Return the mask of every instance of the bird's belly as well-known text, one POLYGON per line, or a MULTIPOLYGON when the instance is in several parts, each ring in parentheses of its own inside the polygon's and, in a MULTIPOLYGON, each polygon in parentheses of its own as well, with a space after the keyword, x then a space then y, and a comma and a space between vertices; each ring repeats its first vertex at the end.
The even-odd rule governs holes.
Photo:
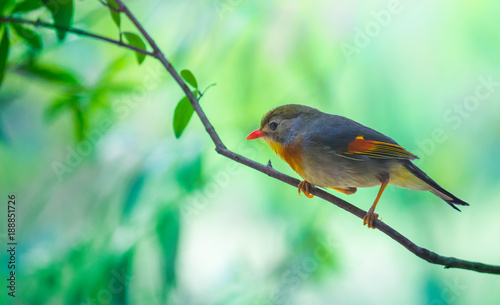
POLYGON ((321 187, 335 187, 339 188, 358 187, 373 187, 381 184, 380 179, 380 173, 379 169, 374 167, 367 163, 362 161, 350 161, 341 160, 341 162, 329 162, 328 167, 320 162, 305 162, 303 172, 301 175, 304 179, 314 185, 321 187))

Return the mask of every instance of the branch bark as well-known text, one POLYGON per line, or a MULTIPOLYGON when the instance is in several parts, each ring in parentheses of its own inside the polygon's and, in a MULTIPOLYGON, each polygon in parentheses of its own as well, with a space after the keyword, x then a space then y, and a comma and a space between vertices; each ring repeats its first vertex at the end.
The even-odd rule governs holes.
MULTIPOLYGON (((138 20, 121 0, 115 0, 121 12, 125 13, 131 21, 141 33, 153 50, 153 52, 144 51, 118 41, 76 29, 66 29, 68 32, 101 40, 139 52, 152 56, 159 60, 165 68, 172 76, 186 95, 216 147, 216 152, 232 160, 247 166, 292 186, 297 187, 299 180, 284 174, 267 165, 261 164, 231 151, 225 146, 199 104, 198 99, 194 96, 189 88, 149 34, 138 20)), ((500 266, 487 264, 443 256, 424 248, 420 247, 388 225, 380 220, 376 219, 374 223, 375 227, 414 254, 426 261, 433 264, 442 265, 446 268, 453 268, 469 270, 483 273, 500 274, 500 266)), ((347 202, 321 189, 313 188, 309 192, 333 204, 362 219, 366 212, 347 202)), ((56 29, 62 27, 38 21, 31 21, 15 18, 0 17, 0 21, 7 22, 15 22, 31 24, 56 29)))
POLYGON ((141 53, 146 55, 153 56, 153 53, 124 43, 121 41, 112 39, 99 35, 79 29, 73 28, 68 28, 51 23, 44 22, 40 20, 36 20, 36 21, 19 18, 0 16, 0 22, 7 23, 11 23, 28 24, 33 25, 36 27, 42 27, 47 28, 64 30, 70 33, 78 35, 92 38, 103 41, 122 47, 141 53))

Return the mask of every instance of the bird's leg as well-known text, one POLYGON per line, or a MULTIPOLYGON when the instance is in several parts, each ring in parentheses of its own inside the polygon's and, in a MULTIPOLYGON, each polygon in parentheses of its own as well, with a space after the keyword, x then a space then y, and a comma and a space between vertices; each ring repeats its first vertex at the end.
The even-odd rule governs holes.
POLYGON ((311 185, 310 183, 304 180, 298 184, 298 193, 300 197, 301 195, 301 190, 307 198, 312 198, 315 196, 311 194, 310 195, 309 189, 311 185))
POLYGON ((345 195, 350 195, 356 193, 357 189, 356 187, 339 188, 335 187, 331 187, 331 189, 333 189, 342 193, 347 194, 345 195))
POLYGON ((367 228, 372 228, 374 229, 373 223, 375 219, 377 219, 379 215, 377 213, 373 213, 379 200, 389 181, 389 179, 388 178, 381 182, 382 183, 377 196, 374 202, 370 208, 367 213, 363 218, 363 225, 367 225, 369 227, 367 228))

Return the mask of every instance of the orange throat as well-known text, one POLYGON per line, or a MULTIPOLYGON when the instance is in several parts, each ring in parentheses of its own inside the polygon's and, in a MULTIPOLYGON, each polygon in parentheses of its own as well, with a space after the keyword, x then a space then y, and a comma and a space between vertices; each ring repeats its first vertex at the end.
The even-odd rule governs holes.
POLYGON ((304 173, 302 161, 302 153, 300 145, 300 140, 298 140, 292 145, 283 146, 283 145, 270 139, 265 138, 266 143, 271 147, 274 152, 290 165, 290 167, 302 177, 304 177, 304 173))

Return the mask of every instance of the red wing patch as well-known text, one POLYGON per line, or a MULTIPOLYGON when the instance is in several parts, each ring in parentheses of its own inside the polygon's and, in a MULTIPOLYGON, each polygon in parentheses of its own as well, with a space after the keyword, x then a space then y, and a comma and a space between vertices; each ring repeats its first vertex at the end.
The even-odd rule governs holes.
POLYGON ((374 158, 385 159, 418 159, 417 156, 409 152, 399 145, 385 142, 377 141, 365 140, 363 136, 357 136, 355 140, 349 143, 347 151, 343 154, 349 155, 353 154, 364 155, 368 157, 374 158))

